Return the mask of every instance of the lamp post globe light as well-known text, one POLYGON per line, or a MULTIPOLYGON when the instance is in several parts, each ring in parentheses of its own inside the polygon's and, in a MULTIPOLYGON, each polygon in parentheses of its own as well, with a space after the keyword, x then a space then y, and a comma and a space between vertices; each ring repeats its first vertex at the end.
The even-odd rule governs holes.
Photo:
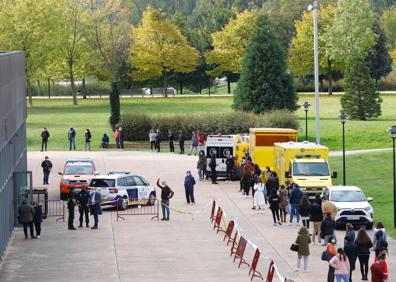
POLYGON ((304 106, 305 114, 305 134, 306 132, 305 140, 308 141, 308 127, 307 114, 310 106, 311 106, 308 101, 305 101, 303 105, 304 106))
POLYGON ((345 187, 346 183, 346 169, 345 152, 345 125, 347 117, 347 115, 345 112, 341 112, 340 117, 342 125, 342 134, 343 152, 343 184, 345 187))
POLYGON ((394 228, 396 228, 396 159, 395 148, 396 130, 396 125, 394 125, 388 129, 388 131, 391 135, 393 143, 393 196, 394 214, 394 228))

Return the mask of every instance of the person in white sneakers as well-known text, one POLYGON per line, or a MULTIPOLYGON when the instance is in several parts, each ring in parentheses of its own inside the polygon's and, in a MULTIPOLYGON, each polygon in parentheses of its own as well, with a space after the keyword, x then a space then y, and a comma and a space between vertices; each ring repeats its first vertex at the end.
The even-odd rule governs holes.
POLYGON ((264 210, 265 202, 264 194, 263 192, 265 187, 260 178, 258 178, 257 177, 256 182, 253 187, 254 192, 255 190, 254 197, 254 201, 253 208, 251 209, 264 210))

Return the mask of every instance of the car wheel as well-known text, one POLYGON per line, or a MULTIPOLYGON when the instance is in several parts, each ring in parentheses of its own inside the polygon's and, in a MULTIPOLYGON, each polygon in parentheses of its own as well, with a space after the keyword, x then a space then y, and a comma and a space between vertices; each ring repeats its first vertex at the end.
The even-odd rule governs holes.
POLYGON ((156 200, 156 196, 154 192, 153 192, 151 193, 150 194, 149 199, 147 204, 150 205, 154 205, 156 200))
POLYGON ((118 203, 118 205, 119 209, 124 210, 126 210, 128 207, 128 199, 126 198, 119 198, 118 203))

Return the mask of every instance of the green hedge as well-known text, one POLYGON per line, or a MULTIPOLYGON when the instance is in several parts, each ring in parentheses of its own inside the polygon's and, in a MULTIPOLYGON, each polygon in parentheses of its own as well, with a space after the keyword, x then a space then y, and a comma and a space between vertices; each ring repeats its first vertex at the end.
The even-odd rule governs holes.
POLYGON ((123 113, 121 119, 121 124, 124 130, 126 140, 131 141, 147 141, 149 132, 151 128, 160 129, 162 140, 167 139, 167 133, 170 128, 175 134, 182 130, 185 134, 187 140, 191 138, 192 131, 198 130, 202 131, 205 135, 222 133, 225 134, 248 133, 250 128, 264 127, 281 128, 291 128, 296 129, 299 127, 297 119, 293 113, 286 111, 276 111, 259 115, 249 113, 237 112, 222 114, 190 115, 158 115, 152 116, 141 112, 123 113))

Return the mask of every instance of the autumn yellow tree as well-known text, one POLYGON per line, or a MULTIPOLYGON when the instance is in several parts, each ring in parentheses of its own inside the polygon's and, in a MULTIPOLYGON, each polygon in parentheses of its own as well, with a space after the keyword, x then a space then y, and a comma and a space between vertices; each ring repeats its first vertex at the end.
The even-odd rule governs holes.
POLYGON ((171 22, 167 20, 164 14, 149 6, 143 14, 142 20, 141 24, 132 28, 132 41, 130 47, 130 52, 129 61, 135 69, 132 73, 132 77, 136 80, 142 81, 152 79, 162 78, 163 82, 163 91, 164 97, 167 97, 167 92, 169 75, 173 72, 186 73, 192 72, 198 64, 198 52, 192 47, 189 44, 178 28, 171 22))
MULTIPOLYGON (((289 58, 288 60, 289 68, 295 76, 304 76, 313 74, 314 64, 313 34, 312 13, 310 12, 304 12, 301 19, 295 22, 296 34, 292 40, 292 44, 289 53, 289 58)), ((319 64, 321 74, 325 74, 326 78, 329 82, 329 94, 332 95, 332 88, 333 74, 336 69, 341 71, 342 67, 335 65, 329 54, 327 41, 324 35, 332 25, 335 9, 331 4, 327 6, 323 7, 319 10, 319 16, 320 20, 319 25, 319 33, 318 43, 320 66, 319 64)))
MULTIPOLYGON (((213 76, 226 75, 229 73, 240 73, 243 63, 243 56, 252 31, 254 29, 258 13, 257 11, 251 11, 247 10, 237 14, 235 18, 228 23, 222 30, 212 34, 213 43, 212 44, 213 50, 206 52, 204 55, 207 63, 215 65, 215 68, 209 71, 208 74, 213 76)), ((228 93, 230 93, 230 80, 228 74, 227 78, 228 88, 228 93)))
POLYGON ((396 49, 395 49, 391 51, 391 56, 393 61, 393 65, 394 63, 396 66, 396 49))

